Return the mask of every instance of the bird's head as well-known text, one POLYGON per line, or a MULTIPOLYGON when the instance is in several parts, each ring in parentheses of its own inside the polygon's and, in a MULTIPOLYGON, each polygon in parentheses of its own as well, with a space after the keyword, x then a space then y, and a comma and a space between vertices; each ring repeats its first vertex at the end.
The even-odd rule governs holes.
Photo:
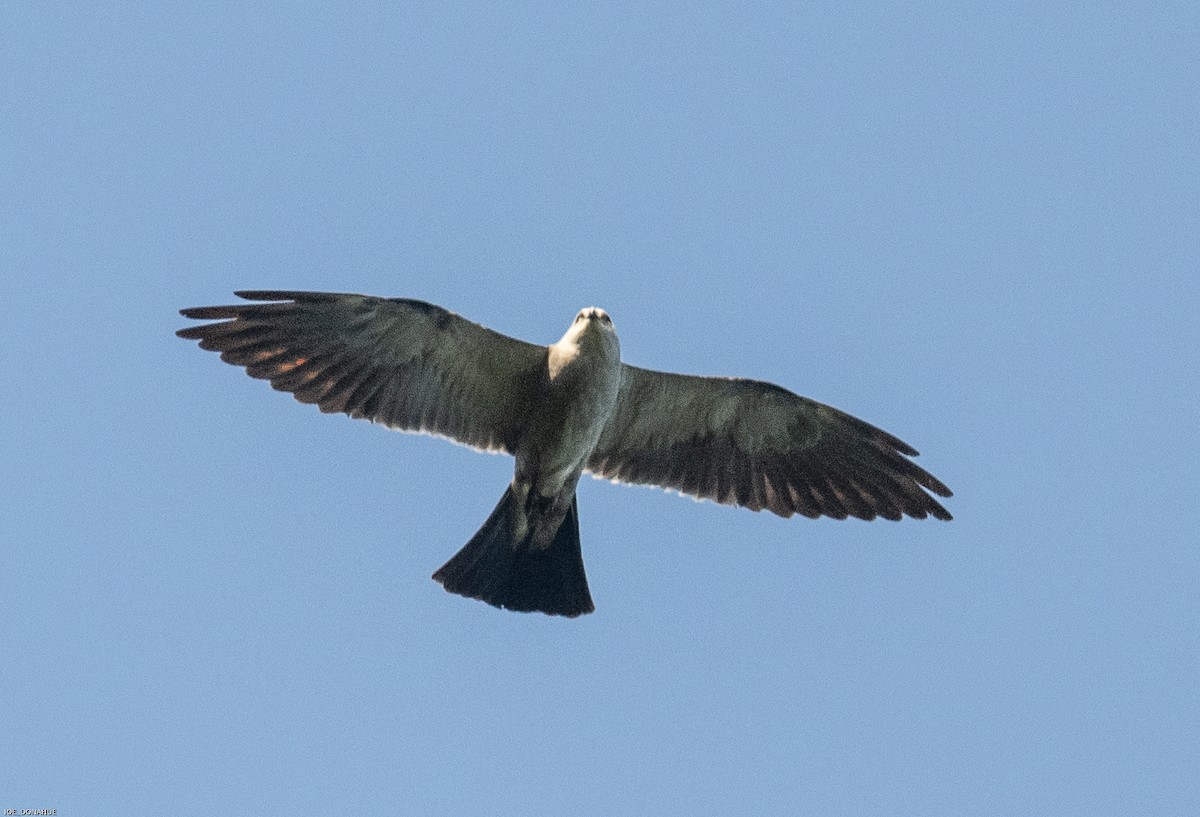
POLYGON ((602 309, 595 307, 588 307, 580 310, 575 319, 575 324, 582 328, 591 325, 603 329, 613 331, 613 327, 611 319, 607 312, 602 309))
POLYGON ((591 345, 598 342, 604 347, 614 349, 619 355, 619 346, 613 322, 607 312, 602 309, 594 307, 588 307, 580 310, 565 334, 562 340, 571 343, 580 343, 591 345))

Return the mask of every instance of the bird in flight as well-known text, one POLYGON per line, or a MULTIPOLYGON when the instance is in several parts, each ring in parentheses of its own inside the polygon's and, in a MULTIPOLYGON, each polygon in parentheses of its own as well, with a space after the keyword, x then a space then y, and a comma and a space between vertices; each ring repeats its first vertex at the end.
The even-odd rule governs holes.
POLYGON ((951 497, 951 489, 910 459, 918 452, 895 436, 836 409, 765 382, 737 378, 703 377, 653 371, 622 363, 618 338, 609 314, 597 308, 582 309, 559 341, 544 347, 502 335, 431 303, 408 299, 296 291, 242 291, 235 294, 251 303, 182 309, 184 317, 213 321, 176 332, 301 402, 401 430, 430 433, 481 450, 506 453, 515 457, 515 475, 495 509, 470 541, 432 576, 448 591, 502 608, 574 617, 594 610, 581 555, 576 486, 584 472, 618 482, 659 486, 701 499, 789 516, 899 520, 903 516, 949 520, 952 515, 932 496, 951 497))

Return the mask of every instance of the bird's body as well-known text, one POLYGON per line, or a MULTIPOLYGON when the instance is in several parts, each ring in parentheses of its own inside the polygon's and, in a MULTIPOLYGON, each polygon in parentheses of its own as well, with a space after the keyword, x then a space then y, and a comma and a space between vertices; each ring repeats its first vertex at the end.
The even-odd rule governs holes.
POLYGON ((582 310, 559 342, 543 347, 507 338, 426 302, 328 293, 242 292, 242 298, 273 303, 184 309, 184 316, 222 320, 178 332, 303 401, 405 430, 435 433, 472 447, 509 453, 516 459, 512 483, 480 531, 434 576, 447 590, 510 609, 572 616, 593 611, 580 551, 576 486, 584 471, 618 481, 656 485, 718 502, 789 515, 899 519, 903 515, 949 519, 950 515, 927 491, 950 497, 947 487, 908 458, 917 452, 895 437, 839 411, 768 383, 730 378, 693 377, 645 370, 622 363, 620 345, 608 314, 596 308, 582 310))
MULTIPOLYGON (((528 427, 515 452, 514 492, 520 496, 531 495, 530 501, 539 506, 545 505, 564 515, 569 508, 576 485, 616 405, 620 383, 620 348, 609 317, 599 309, 582 310, 563 338, 548 348, 546 372, 547 380, 539 408, 530 415, 528 427)), ((534 548, 546 547, 553 532, 544 527, 534 535, 534 548)))

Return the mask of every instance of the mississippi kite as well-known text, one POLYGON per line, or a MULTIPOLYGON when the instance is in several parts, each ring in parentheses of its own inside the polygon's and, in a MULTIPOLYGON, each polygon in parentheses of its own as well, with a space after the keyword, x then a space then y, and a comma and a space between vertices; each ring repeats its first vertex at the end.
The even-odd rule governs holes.
POLYGON ((597 308, 582 309, 561 339, 547 348, 507 337, 427 302, 347 294, 246 290, 237 296, 257 303, 183 309, 185 317, 220 321, 186 328, 176 332, 301 401, 401 430, 431 433, 471 447, 515 456, 515 476, 495 509, 474 537, 433 576, 446 590, 503 608, 573 617, 593 610, 580 549, 576 486, 583 471, 619 482, 660 486, 702 499, 790 516, 899 520, 903 516, 951 520, 951 514, 931 495, 952 496, 946 485, 909 459, 918 453, 898 438, 852 416, 769 383, 737 378, 700 377, 652 371, 622 363, 618 339, 609 315, 597 308))

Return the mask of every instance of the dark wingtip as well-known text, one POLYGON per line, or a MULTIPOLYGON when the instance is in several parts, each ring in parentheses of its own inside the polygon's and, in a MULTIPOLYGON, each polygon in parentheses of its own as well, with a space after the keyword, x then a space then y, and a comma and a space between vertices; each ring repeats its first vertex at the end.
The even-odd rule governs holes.
POLYGON ((246 300, 261 301, 281 301, 314 302, 335 300, 342 296, 337 293, 314 292, 304 291, 251 290, 237 290, 234 294, 246 300))
POLYGON ((261 301, 280 301, 293 300, 291 295, 296 293, 291 293, 284 291, 258 290, 238 290, 233 293, 238 297, 246 300, 261 301))
MULTIPOLYGON (((946 498, 953 496, 951 489, 927 471, 922 470, 918 479, 918 483, 927 490, 938 496, 946 498)), ((937 501, 927 495, 929 503, 928 513, 937 519, 945 521, 949 521, 953 519, 952 515, 937 501)))
POLYGON ((941 497, 946 498, 952 497, 953 493, 951 489, 927 471, 922 474, 926 479, 920 480, 921 484, 929 490, 941 497))
POLYGON ((216 306, 194 307, 181 309, 180 314, 187 318, 208 320, 234 318, 238 316, 241 307, 237 306, 223 305, 216 306))

